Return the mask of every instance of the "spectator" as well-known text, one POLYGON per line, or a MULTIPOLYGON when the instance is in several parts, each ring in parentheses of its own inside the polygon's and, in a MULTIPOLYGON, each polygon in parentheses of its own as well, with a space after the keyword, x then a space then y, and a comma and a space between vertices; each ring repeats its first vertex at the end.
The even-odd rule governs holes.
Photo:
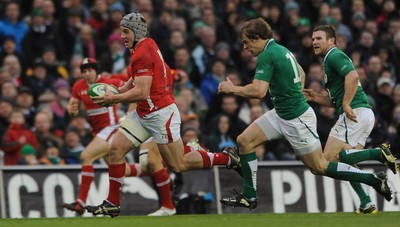
POLYGON ((17 56, 13 54, 9 55, 7 55, 2 62, 4 70, 8 71, 14 84, 18 87, 21 85, 23 79, 25 79, 22 70, 23 70, 22 67, 21 63, 17 56))
POLYGON ((209 147, 212 151, 217 152, 221 152, 227 147, 237 147, 234 137, 232 136, 231 129, 230 120, 228 115, 227 115, 222 114, 218 116, 217 125, 217 126, 208 138, 209 144, 210 145, 206 147, 209 147))
POLYGON ((80 158, 81 154, 85 148, 81 142, 81 141, 78 130, 74 127, 70 127, 66 129, 64 136, 64 145, 61 150, 61 155, 65 160, 67 164, 79 164, 81 163, 80 158))
POLYGON ((94 3, 91 13, 91 16, 88 18, 87 23, 98 33, 106 26, 108 18, 109 18, 109 14, 107 9, 107 5, 105 0, 95 0, 94 3))
POLYGON ((202 75, 201 75, 199 70, 193 59, 194 58, 191 58, 190 52, 188 48, 184 46, 180 47, 177 47, 175 51, 173 68, 186 72, 189 77, 190 82, 196 87, 198 88, 200 85, 202 79, 202 75))
POLYGON ((38 157, 42 157, 45 154, 46 148, 55 143, 57 147, 62 147, 63 143, 63 140, 61 139, 61 135, 57 136, 57 134, 62 134, 62 132, 52 130, 52 120, 48 114, 49 113, 42 112, 38 112, 35 117, 34 126, 34 133, 39 144, 38 153, 38 157))
POLYGON ((192 54, 194 61, 199 69, 201 75, 205 74, 208 67, 210 67, 213 62, 215 58, 215 51, 214 47, 216 42, 216 36, 215 31, 213 28, 205 26, 201 29, 199 39, 200 37, 200 44, 199 44, 193 49, 192 54))
POLYGON ((4 139, 5 133, 9 125, 9 120, 14 108, 15 104, 13 100, 13 99, 6 98, 2 97, 0 100, 0 143, 3 143, 4 139))
POLYGON ((53 78, 56 79, 67 79, 69 78, 69 74, 63 63, 62 63, 58 57, 57 52, 57 51, 54 46, 49 44, 44 47, 42 53, 41 58, 46 68, 47 74, 53 78))
POLYGON ((103 53, 102 51, 105 49, 103 44, 97 39, 95 39, 94 34, 94 32, 90 25, 85 24, 83 25, 82 25, 79 31, 78 37, 75 41, 73 48, 73 53, 76 54, 87 57, 94 58, 100 58, 100 57, 103 53))
POLYGON ((203 97, 207 105, 210 106, 211 103, 214 96, 217 95, 218 86, 221 81, 225 80, 226 76, 226 67, 224 63, 220 60, 215 60, 212 64, 212 68, 211 72, 205 74, 203 78, 200 86, 200 90, 203 97))
POLYGON ((57 128, 64 129, 66 128, 67 124, 67 108, 69 99, 71 96, 71 89, 67 81, 62 79, 58 79, 54 84, 53 87, 54 92, 55 90, 55 100, 53 100, 51 104, 51 108, 57 123, 57 128))
POLYGON ((36 155, 37 155, 36 149, 31 145, 27 144, 28 145, 24 145, 21 150, 22 157, 18 162, 19 165, 38 165, 40 164, 38 160, 36 155))
POLYGON ((21 153, 21 149, 24 145, 29 144, 38 149, 38 142, 33 134, 30 129, 26 127, 25 123, 25 119, 22 111, 18 110, 14 110, 11 114, 9 121, 10 123, 7 130, 4 142, 1 148, 5 153, 4 160, 4 165, 14 165, 18 164, 18 160, 22 157, 21 153))
POLYGON ((16 99, 16 105, 23 113, 25 117, 27 125, 32 126, 34 116, 36 112, 36 108, 34 104, 34 97, 32 91, 30 87, 24 86, 19 87, 19 92, 16 99))
POLYGON ((28 28, 24 21, 20 20, 21 17, 20 8, 19 4, 15 1, 8 1, 5 6, 5 19, 0 20, 0 37, 3 36, 12 36, 15 38, 16 44, 16 51, 22 51, 22 41, 27 32, 28 32, 28 28))
POLYGON ((24 70, 26 67, 26 63, 24 59, 25 59, 23 54, 22 51, 17 51, 16 47, 16 41, 14 37, 15 36, 8 35, 3 38, 2 43, 0 54, 0 62, 3 62, 6 56, 9 55, 15 55, 18 59, 21 64, 21 66, 24 70))
POLYGON ((129 52, 123 45, 123 41, 120 36, 116 33, 114 33, 109 36, 107 40, 108 46, 108 50, 102 56, 100 60, 100 64, 102 71, 108 72, 112 74, 115 74, 120 73, 126 68, 129 63, 129 52))
POLYGON ((18 91, 15 85, 10 81, 6 81, 1 84, 1 93, 0 97, 3 98, 16 99, 18 94, 18 91))
POLYGON ((26 82, 24 82, 24 86, 29 87, 36 103, 40 95, 44 93, 53 91, 53 85, 56 80, 54 77, 48 75, 46 67, 44 63, 40 60, 39 60, 34 63, 32 73, 33 75, 27 78, 26 82))
POLYGON ((40 163, 46 165, 65 165, 65 161, 64 159, 60 157, 60 152, 59 147, 58 147, 54 144, 50 144, 46 147, 45 151, 45 155, 42 156, 39 160, 40 163))
POLYGON ((382 121, 386 123, 386 125, 389 125, 392 118, 392 116, 393 110, 395 106, 394 101, 392 97, 393 97, 394 84, 391 79, 384 77, 382 77, 377 80, 377 92, 376 99, 375 99, 378 104, 376 108, 378 112, 378 114, 382 117, 382 121))

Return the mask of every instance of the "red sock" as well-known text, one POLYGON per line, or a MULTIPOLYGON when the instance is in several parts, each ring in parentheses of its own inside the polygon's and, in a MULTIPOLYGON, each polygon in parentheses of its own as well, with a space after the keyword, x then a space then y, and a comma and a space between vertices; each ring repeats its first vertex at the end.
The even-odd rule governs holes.
POLYGON ((147 176, 149 175, 147 174, 142 172, 140 164, 136 163, 134 164, 130 164, 129 167, 131 172, 130 176, 138 177, 147 176))
POLYGON ((117 206, 121 205, 120 204, 120 196, 124 179, 125 177, 125 173, 126 163, 121 163, 123 164, 110 164, 109 167, 109 192, 107 200, 117 206))
POLYGON ((160 193, 161 206, 166 207, 164 208, 174 209, 174 205, 173 205, 171 193, 170 188, 170 178, 168 172, 166 168, 164 168, 154 173, 151 176, 154 181, 155 182, 158 189, 159 195, 160 193))
POLYGON ((81 182, 78 199, 79 199, 84 203, 86 203, 87 198, 89 190, 94 178, 94 170, 93 165, 83 165, 81 169, 81 182))
POLYGON ((191 152, 191 148, 188 146, 184 145, 184 154, 186 154, 190 152, 191 152))
POLYGON ((211 163, 212 163, 209 154, 208 156, 208 152, 204 151, 197 150, 198 154, 199 152, 202 157, 203 161, 203 168, 206 169, 210 168, 211 167, 211 163))
POLYGON ((229 156, 222 153, 209 153, 209 155, 213 155, 214 156, 212 160, 213 160, 212 163, 214 165, 222 165, 226 166, 229 162, 230 160, 229 156))

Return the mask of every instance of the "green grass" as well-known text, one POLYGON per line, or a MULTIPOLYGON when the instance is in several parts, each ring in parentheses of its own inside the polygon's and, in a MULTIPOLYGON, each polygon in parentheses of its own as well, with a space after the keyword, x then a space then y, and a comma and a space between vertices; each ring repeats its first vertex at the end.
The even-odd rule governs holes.
POLYGON ((84 218, 45 218, 23 219, 0 219, 0 227, 24 226, 31 227, 111 227, 120 227, 124 226, 135 227, 143 227, 147 226, 162 227, 211 227, 215 226, 222 227, 233 227, 237 226, 244 227, 253 227, 257 226, 270 227, 278 226, 281 227, 313 227, 317 226, 326 227, 360 227, 370 227, 400 226, 400 212, 381 212, 375 215, 358 215, 350 213, 315 213, 311 214, 303 213, 273 214, 240 214, 218 215, 180 215, 168 217, 125 216, 122 216, 112 219, 108 217, 84 218))

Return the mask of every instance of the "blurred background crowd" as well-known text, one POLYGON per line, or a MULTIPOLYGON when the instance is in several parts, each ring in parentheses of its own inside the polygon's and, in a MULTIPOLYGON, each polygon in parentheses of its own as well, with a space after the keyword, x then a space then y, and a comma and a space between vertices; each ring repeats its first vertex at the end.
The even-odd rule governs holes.
MULTIPOLYGON (((213 152, 220 152, 227 146, 236 146, 235 139, 252 121, 273 107, 268 95, 263 100, 243 99, 230 95, 216 95, 218 84, 228 76, 236 84, 246 84, 252 81, 257 59, 242 48, 238 32, 242 23, 249 19, 261 17, 268 21, 274 31, 276 41, 291 50, 306 73, 306 86, 318 92, 324 92, 324 75, 321 60, 313 54, 311 34, 313 27, 320 24, 332 24, 337 30, 337 46, 350 56, 360 76, 360 82, 368 96, 376 117, 375 127, 365 147, 374 147, 384 142, 390 142, 395 156, 400 157, 400 2, 393 0, 297 0, 111 0, 3 0, 0 6, 0 149, 5 153, 5 165, 28 164, 80 164, 79 155, 93 136, 84 111, 76 117, 70 117, 66 110, 74 82, 80 78, 80 63, 84 57, 97 58, 101 75, 106 76, 125 76, 130 54, 119 35, 119 23, 124 13, 139 11, 147 18, 150 36, 157 42, 165 60, 174 71, 177 78, 174 89, 176 100, 182 119, 182 137, 185 142, 192 138, 198 138, 203 146, 213 152)), ((284 139, 267 143, 257 148, 257 157, 261 160, 295 160, 292 150, 284 139)), ((318 116, 318 131, 323 145, 338 116, 334 109, 311 104, 318 116)), ((127 104, 119 104, 119 115, 123 116, 127 110, 127 104)))

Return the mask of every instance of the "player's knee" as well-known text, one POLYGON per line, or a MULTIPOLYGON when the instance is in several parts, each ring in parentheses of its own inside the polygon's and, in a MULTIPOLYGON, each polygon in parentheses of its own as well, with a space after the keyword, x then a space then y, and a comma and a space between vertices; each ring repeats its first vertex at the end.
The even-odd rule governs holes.
POLYGON ((315 165, 309 167, 310 171, 315 175, 323 175, 325 174, 325 170, 327 169, 325 169, 323 164, 321 163, 319 163, 315 165))
POLYGON ((334 154, 329 152, 324 152, 324 155, 327 161, 337 161, 339 160, 339 156, 338 154, 334 154))
POLYGON ((124 151, 120 151, 122 150, 117 146, 113 145, 111 145, 109 151, 110 160, 117 160, 124 159, 125 155, 124 151))
POLYGON ((170 165, 169 167, 168 165, 168 169, 173 172, 176 173, 181 173, 186 171, 186 168, 182 165, 170 165))
POLYGON ((87 163, 91 162, 92 158, 90 154, 88 153, 90 152, 82 152, 80 156, 81 163, 84 164, 89 164, 87 163))
POLYGON ((250 138, 242 134, 237 137, 237 144, 239 149, 239 153, 241 151, 247 151, 252 149, 251 140, 250 138))

